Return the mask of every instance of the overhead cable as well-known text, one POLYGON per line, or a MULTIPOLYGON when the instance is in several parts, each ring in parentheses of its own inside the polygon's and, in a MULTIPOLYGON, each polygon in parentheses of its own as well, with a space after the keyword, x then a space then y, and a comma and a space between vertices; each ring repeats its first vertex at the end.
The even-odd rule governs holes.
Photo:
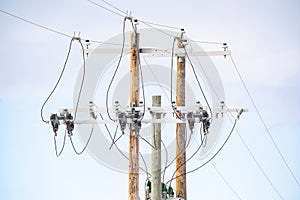
POLYGON ((236 72, 247 94, 259 117, 259 118, 265 129, 267 134, 272 142, 277 151, 280 156, 286 167, 299 187, 300 187, 299 181, 297 179, 295 175, 287 162, 280 149, 276 143, 270 131, 259 110, 256 104, 255 103, 253 98, 243 78, 242 77, 232 56, 230 55, 231 60, 234 66, 236 72))
POLYGON ((238 199, 242 200, 240 196, 238 194, 230 184, 225 178, 222 174, 218 169, 214 163, 215 162, 211 161, 211 164, 217 173, 222 179, 228 187, 235 195, 238 199))

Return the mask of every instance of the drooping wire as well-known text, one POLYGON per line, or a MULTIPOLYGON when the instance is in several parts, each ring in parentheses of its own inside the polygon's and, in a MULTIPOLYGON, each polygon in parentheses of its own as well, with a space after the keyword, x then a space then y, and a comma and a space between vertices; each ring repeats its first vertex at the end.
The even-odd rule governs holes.
POLYGON ((64 149, 66 140, 66 132, 67 132, 65 129, 64 139, 63 140, 63 144, 60 151, 59 152, 58 154, 57 148, 57 144, 56 137, 58 136, 54 136, 54 140, 55 150, 56 156, 59 157, 62 153, 64 149))
POLYGON ((77 151, 73 142, 72 137, 71 135, 70 138, 70 139, 72 147, 74 151, 77 155, 81 155, 86 149, 90 141, 94 131, 94 124, 93 126, 90 133, 89 137, 85 145, 81 151, 77 151))
POLYGON ((195 68, 186 49, 186 47, 187 46, 183 45, 184 50, 191 66, 196 80, 199 88, 203 96, 208 107, 210 112, 210 116, 212 117, 213 115, 212 110, 209 103, 207 98, 204 92, 199 80, 195 71, 195 68))
POLYGON ((299 181, 297 179, 295 175, 287 162, 280 149, 276 143, 267 125, 262 116, 256 104, 255 103, 253 98, 243 78, 242 77, 232 56, 230 55, 231 60, 234 66, 236 72, 248 96, 258 115, 260 120, 264 127, 266 131, 266 132, 275 148, 280 156, 286 167, 299 187, 300 187, 299 181))
POLYGON ((222 174, 218 169, 212 160, 211 162, 210 162, 217 173, 225 183, 228 187, 235 195, 237 198, 241 200, 241 198, 238 194, 230 184, 225 178, 222 174))
POLYGON ((177 167, 171 178, 170 185, 171 187, 171 183, 174 177, 178 170, 193 158, 199 151, 202 147, 205 139, 207 136, 206 134, 203 139, 202 136, 202 127, 200 127, 200 135, 201 143, 194 153, 187 159, 177 167))
POLYGON ((106 96, 106 106, 107 114, 110 120, 114 121, 110 115, 109 113, 108 98, 110 89, 117 72, 120 66, 122 58, 123 58, 124 47, 125 41, 125 25, 126 19, 125 17, 123 21, 122 34, 122 46, 121 51, 118 62, 112 77, 111 80, 107 89, 106 96))
POLYGON ((46 104, 56 89, 59 83, 60 82, 65 70, 69 57, 70 54, 73 41, 73 37, 70 42, 67 55, 61 72, 59 77, 54 87, 44 102, 41 108, 40 112, 41 118, 43 122, 47 123, 49 122, 45 120, 43 116, 43 110, 46 104))
POLYGON ((202 168, 203 167, 216 157, 223 148, 231 136, 235 128, 237 121, 237 119, 235 119, 235 121, 231 130, 229 134, 224 142, 215 154, 209 159, 204 163, 198 167, 185 173, 179 175, 175 177, 174 177, 167 182, 166 184, 171 183, 171 181, 180 177, 194 172, 202 168))

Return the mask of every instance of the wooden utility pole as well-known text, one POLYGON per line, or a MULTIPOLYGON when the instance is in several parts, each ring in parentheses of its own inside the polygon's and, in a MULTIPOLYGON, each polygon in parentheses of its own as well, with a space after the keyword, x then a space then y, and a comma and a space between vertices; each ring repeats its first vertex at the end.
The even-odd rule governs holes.
MULTIPOLYGON (((139 200, 139 140, 138 131, 132 130, 132 127, 130 130, 129 159, 129 186, 128 190, 129 194, 129 200, 139 200)), ((139 33, 133 32, 130 39, 130 72, 130 106, 134 105, 139 106, 139 33)))
MULTIPOLYGON (((152 152, 152 160, 151 164, 152 168, 151 173, 152 183, 151 196, 151 200, 161 200, 162 198, 161 173, 161 124, 159 123, 153 123, 152 127, 152 147, 153 145, 152 152)), ((155 107, 161 107, 161 96, 152 96, 152 106, 155 107)), ((152 120, 161 119, 161 113, 154 113, 156 112, 152 113, 152 120)))
MULTIPOLYGON (((176 179, 176 197, 182 198, 185 200, 187 199, 186 186, 186 177, 185 172, 186 174, 186 151, 185 153, 186 141, 185 134, 186 128, 184 123, 181 123, 176 125, 176 142, 177 140, 176 151, 177 158, 176 161, 176 176, 180 176, 176 179)), ((176 102, 177 106, 185 106, 185 75, 186 71, 185 68, 185 56, 177 56, 177 66, 176 89, 176 102)), ((182 33, 181 38, 178 39, 178 48, 184 48, 182 42, 183 30, 182 33)), ((183 118, 183 114, 179 114, 179 118, 181 115, 183 118)))

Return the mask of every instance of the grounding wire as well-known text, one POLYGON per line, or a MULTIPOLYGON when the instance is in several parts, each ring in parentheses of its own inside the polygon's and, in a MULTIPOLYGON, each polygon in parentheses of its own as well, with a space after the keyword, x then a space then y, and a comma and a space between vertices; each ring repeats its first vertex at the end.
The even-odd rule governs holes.
POLYGON ((267 133, 267 134, 272 142, 277 151, 285 165, 299 187, 300 186, 299 182, 296 177, 292 170, 287 162, 278 146, 275 141, 272 135, 271 136, 271 132, 268 127, 262 116, 262 115, 259 110, 255 103, 253 98, 247 86, 240 73, 234 60, 232 56, 230 55, 231 60, 234 66, 236 73, 237 73, 240 80, 241 81, 244 88, 248 96, 258 115, 260 120, 264 127, 267 133))
POLYGON ((49 122, 45 120, 43 116, 43 110, 46 104, 56 89, 61 80, 62 77, 66 68, 67 63, 68 61, 72 46, 73 41, 73 37, 70 42, 67 55, 61 72, 59 77, 54 87, 44 102, 41 108, 40 112, 41 118, 43 122, 47 123, 49 122))
POLYGON ((108 100, 109 91, 115 77, 118 70, 120 66, 121 61, 123 57, 124 48, 125 40, 125 25, 126 19, 125 17, 123 21, 122 36, 122 46, 121 51, 118 62, 112 77, 106 92, 106 108, 107 114, 110 120, 114 121, 110 115, 109 113, 108 100))
POLYGON ((173 178, 169 180, 166 184, 171 183, 171 181, 180 177, 194 172, 198 170, 203 167, 216 157, 223 148, 229 139, 233 132, 237 122, 237 119, 235 119, 235 121, 231 130, 229 134, 224 142, 215 154, 209 159, 204 163, 198 167, 185 173, 179 175, 175 177, 171 177, 173 178))
POLYGON ((213 167, 217 173, 225 183, 228 187, 235 195, 237 198, 241 200, 241 198, 238 194, 230 184, 225 178, 222 174, 218 169, 214 163, 213 162, 212 160, 211 162, 210 162, 213 167))
POLYGON ((59 153, 58 153, 57 149, 57 145, 56 136, 54 136, 54 140, 55 150, 56 156, 59 157, 62 153, 64 149, 66 140, 66 132, 67 132, 65 129, 64 139, 63 140, 63 144, 61 149, 59 153))
POLYGON ((83 148, 80 152, 76 150, 75 146, 72 139, 72 136, 70 136, 70 139, 72 147, 74 151, 77 155, 81 155, 86 149, 90 141, 94 131, 94 124, 93 126, 90 133, 89 137, 84 147, 83 148))

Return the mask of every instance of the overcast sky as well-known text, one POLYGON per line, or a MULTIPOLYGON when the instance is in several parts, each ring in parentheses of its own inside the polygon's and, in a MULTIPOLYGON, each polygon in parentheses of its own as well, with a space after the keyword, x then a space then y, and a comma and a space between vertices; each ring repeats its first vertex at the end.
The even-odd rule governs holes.
MULTIPOLYGON (((0 171, 0 198, 9 200, 22 199, 26 200, 49 199, 127 199, 127 174, 117 172, 99 163, 87 152, 77 157, 68 141, 61 157, 57 158, 54 151, 53 136, 50 125, 45 125, 40 118, 40 108, 58 78, 67 53, 70 38, 54 33, 12 17, 0 11, 0 38, 2 46, 0 50, 0 110, 1 114, 0 171)), ((257 1, 239 1, 235 0, 219 1, 189 1, 177 2, 169 0, 163 1, 121 1, 111 0, 110 3, 125 11, 129 9, 137 18, 147 21, 185 28, 188 36, 194 40, 227 42, 238 67, 277 145, 296 178, 300 181, 300 164, 298 152, 300 151, 300 120, 299 116, 300 88, 299 80, 300 76, 299 58, 300 48, 300 3, 295 0, 283 1, 275 0, 257 1)), ((213 59, 221 76, 225 90, 227 103, 232 107, 247 107, 250 111, 243 115, 237 126, 239 133, 235 132, 220 154, 213 161, 217 171, 211 163, 188 177, 188 199, 278 199, 295 200, 300 199, 300 189, 275 148, 239 80, 230 59, 213 59), (249 153, 243 142, 244 141, 271 182, 266 178, 249 153), (227 180, 227 185, 221 176, 227 180)), ((86 0, 42 1, 32 0, 22 1, 1 1, 0 9, 69 35, 80 31, 82 38, 105 41, 122 32, 122 18, 92 4, 86 0)), ((59 108, 72 106, 75 81, 82 64, 79 44, 74 44, 66 73, 57 91, 47 105, 45 117, 59 108)), ((203 161, 196 158, 187 167, 191 169, 200 165, 203 161)), ((140 176, 141 187, 140 196, 144 196, 143 184, 146 177, 140 176)), ((225 139, 231 124, 224 126, 223 139, 225 139)), ((97 47, 98 43, 92 43, 91 48, 97 47)), ((99 0, 98 3, 108 7, 99 0)), ((130 30, 129 23, 126 30, 130 30)))

